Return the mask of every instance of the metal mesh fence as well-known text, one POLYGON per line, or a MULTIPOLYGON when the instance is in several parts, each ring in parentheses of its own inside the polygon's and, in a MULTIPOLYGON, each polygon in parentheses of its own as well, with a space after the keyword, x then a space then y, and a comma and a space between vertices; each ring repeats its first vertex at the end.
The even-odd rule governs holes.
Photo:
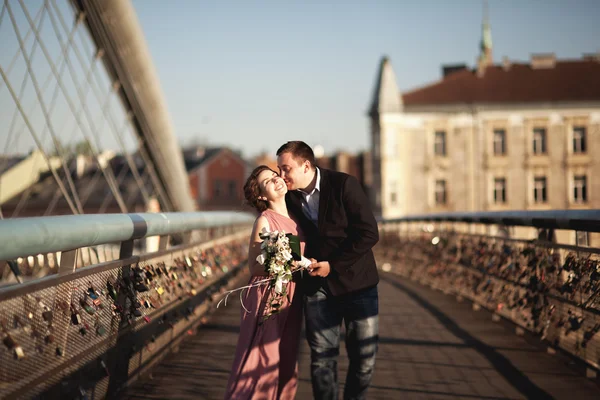
POLYGON ((31 397, 45 393, 63 398, 85 393, 94 393, 93 398, 102 398, 110 391, 114 394, 117 389, 156 360, 190 329, 199 323, 202 314, 212 307, 214 301, 239 271, 247 256, 247 238, 250 233, 246 230, 205 243, 164 252, 157 256, 137 257, 138 262, 120 267, 109 264, 93 266, 78 272, 76 279, 58 276, 53 277, 41 288, 19 292, 18 287, 0 293, 0 319, 4 349, 0 354, 0 397, 31 397))
POLYGON ((377 248, 377 257, 384 270, 389 270, 457 297, 472 300, 475 309, 483 307, 539 337, 554 348, 560 348, 584 361, 595 369, 600 369, 600 300, 600 261, 597 249, 556 244, 548 241, 532 240, 528 241, 478 235, 450 231, 442 232, 418 232, 399 229, 383 233, 381 241, 377 248))

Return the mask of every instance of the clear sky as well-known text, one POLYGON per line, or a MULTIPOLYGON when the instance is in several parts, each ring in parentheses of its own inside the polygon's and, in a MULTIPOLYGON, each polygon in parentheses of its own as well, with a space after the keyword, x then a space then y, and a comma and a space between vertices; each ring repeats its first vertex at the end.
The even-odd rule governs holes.
MULTIPOLYGON (((340 149, 356 151, 368 148, 368 122, 365 114, 370 98, 380 57, 386 53, 391 59, 401 90, 406 91, 440 79, 442 63, 465 62, 473 66, 478 53, 484 2, 477 0, 301 1, 281 0, 261 1, 133 0, 160 77, 178 137, 184 142, 197 138, 212 144, 228 145, 241 150, 247 157, 263 150, 273 153, 286 140, 301 139, 312 145, 322 144, 327 153, 340 149)), ((531 53, 554 52, 561 58, 578 58, 584 53, 600 51, 600 0, 491 0, 489 6, 495 62, 506 56, 514 60, 527 61, 531 53)))
MULTIPOLYGON (((473 66, 479 51, 484 0, 338 0, 334 1, 320 0, 132 0, 140 21, 162 84, 177 136, 181 143, 202 142, 233 147, 249 157, 265 150, 273 155, 279 145, 288 140, 301 139, 312 145, 322 144, 328 154, 338 150, 356 151, 368 148, 368 122, 366 114, 379 61, 384 54, 390 57, 402 92, 439 80, 443 63, 465 63, 473 66)), ((495 62, 506 56, 514 60, 528 61, 531 53, 555 52, 559 58, 579 58, 582 54, 600 51, 600 0, 489 0, 489 9, 495 62)), ((0 86, 0 145, 11 151, 27 151, 35 146, 27 133, 17 137, 20 142, 11 146, 6 137, 15 107, 6 87, 0 86)), ((6 14, 0 26, 0 67, 8 68, 9 61, 19 46, 9 19, 6 14)), ((46 18, 41 35, 60 66, 60 47, 51 23, 46 18)), ((22 60, 7 73, 14 90, 18 91, 26 68, 22 60)), ((42 80, 50 71, 39 48, 32 61, 38 78, 42 80)), ((44 119, 39 108, 28 115, 39 132, 44 131, 44 119)), ((11 3, 23 35, 29 28, 16 1, 11 3)), ((62 140, 69 140, 70 127, 62 125, 58 115, 55 129, 62 140)), ((103 134, 104 147, 120 150, 109 134, 103 134)), ((34 103, 35 95, 29 83, 25 108, 34 103)), ((68 0, 58 1, 70 24, 68 0)), ((26 2, 34 15, 42 2, 26 2)), ((57 104, 57 113, 68 112, 67 104, 57 104)), ((44 93, 50 99, 52 87, 44 93)), ((88 102, 88 108, 101 108, 88 102)))

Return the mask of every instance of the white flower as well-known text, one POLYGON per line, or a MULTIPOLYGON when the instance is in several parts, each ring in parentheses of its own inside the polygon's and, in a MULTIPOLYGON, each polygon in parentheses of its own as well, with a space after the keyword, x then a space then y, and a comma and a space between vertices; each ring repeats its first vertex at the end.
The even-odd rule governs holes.
POLYGON ((270 268, 270 272, 275 274, 279 274, 285 271, 283 265, 276 263, 274 263, 270 268))
POLYGON ((266 260, 266 256, 267 256, 266 252, 262 252, 256 259, 256 260, 260 265, 264 265, 264 264, 266 260))
POLYGON ((292 255, 290 251, 286 250, 282 250, 280 253, 284 261, 287 261, 291 259, 292 257, 292 255))
POLYGON ((283 291, 283 281, 279 279, 277 279, 275 283, 275 291, 276 293, 281 294, 283 291))

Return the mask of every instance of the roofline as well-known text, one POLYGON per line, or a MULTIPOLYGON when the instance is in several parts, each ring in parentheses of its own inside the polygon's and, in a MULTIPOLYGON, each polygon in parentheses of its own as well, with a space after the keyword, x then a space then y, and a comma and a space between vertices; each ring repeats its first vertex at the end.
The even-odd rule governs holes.
POLYGON ((203 160, 197 165, 193 168, 187 171, 188 175, 192 172, 193 172, 199 169, 205 165, 209 160, 213 159, 213 158, 224 150, 226 150, 226 147, 220 147, 216 152, 203 160))
MULTIPOLYGON (((400 96, 410 95, 411 94, 436 85, 441 83, 449 79, 453 79, 449 77, 455 74, 453 73, 446 77, 442 77, 432 81, 420 85, 410 89, 404 92, 399 93, 400 96)), ((574 58, 570 58, 560 59, 556 58, 555 64, 570 63, 583 63, 585 62, 600 63, 599 59, 574 58)), ((518 65, 519 66, 531 67, 531 60, 527 61, 517 60, 510 60, 509 58, 510 65, 514 66, 518 65)), ((504 65, 501 63, 495 63, 485 67, 488 68, 495 67, 500 68, 504 68, 504 65)), ((466 65, 465 71, 468 71, 474 74, 477 72, 476 68, 466 65)), ((445 65, 455 65, 453 64, 442 64, 442 68, 445 65)))
POLYGON ((513 102, 461 103, 432 104, 422 105, 413 105, 404 103, 404 113, 449 112, 467 112, 495 110, 520 109, 551 109, 555 110, 585 108, 600 109, 600 99, 597 100, 585 101, 542 102, 523 102, 517 103, 513 102))
POLYGON ((219 150, 207 158, 203 160, 200 164, 193 168, 188 171, 188 175, 193 172, 208 165, 214 161, 217 155, 221 154, 223 151, 227 151, 232 154, 234 154, 234 155, 245 163, 246 163, 246 160, 228 147, 220 147, 219 150))

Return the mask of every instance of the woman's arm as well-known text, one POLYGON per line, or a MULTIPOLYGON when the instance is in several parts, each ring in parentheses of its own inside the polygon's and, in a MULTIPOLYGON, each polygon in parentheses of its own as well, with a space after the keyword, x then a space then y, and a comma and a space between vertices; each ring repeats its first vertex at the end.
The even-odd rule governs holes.
POLYGON ((248 260, 248 266, 250 269, 251 275, 262 275, 266 276, 268 274, 265 273, 264 266, 259 264, 256 259, 261 253, 261 245, 262 241, 259 236, 260 233, 264 228, 268 230, 269 226, 267 219, 263 216, 259 216, 256 220, 251 234, 249 247, 248 260))

